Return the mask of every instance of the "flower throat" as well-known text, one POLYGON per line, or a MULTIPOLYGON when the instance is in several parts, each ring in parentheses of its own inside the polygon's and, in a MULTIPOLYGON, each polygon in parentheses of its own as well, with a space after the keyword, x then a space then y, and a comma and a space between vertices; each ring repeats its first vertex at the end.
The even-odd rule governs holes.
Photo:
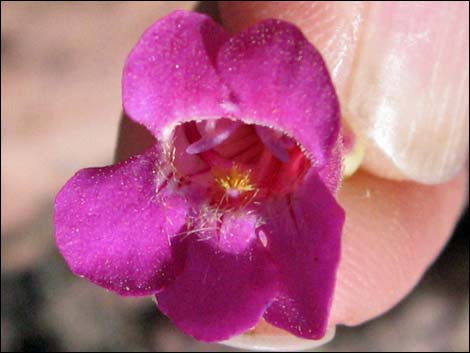
POLYGON ((294 139, 276 130, 266 127, 252 124, 248 124, 223 118, 223 119, 187 122, 176 127, 173 134, 171 149, 174 171, 182 185, 192 184, 202 188, 201 193, 205 195, 210 205, 214 207, 234 210, 257 204, 260 200, 285 195, 293 190, 302 180, 306 172, 310 168, 311 164, 294 139))

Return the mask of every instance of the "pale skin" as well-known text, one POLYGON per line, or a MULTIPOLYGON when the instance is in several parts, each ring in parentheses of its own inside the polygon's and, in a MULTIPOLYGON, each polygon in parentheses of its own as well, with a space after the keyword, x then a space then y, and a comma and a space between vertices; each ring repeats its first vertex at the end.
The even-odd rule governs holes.
MULTIPOLYGON (((467 202, 468 158, 468 97, 465 109, 450 118, 457 124, 467 125, 467 132, 449 128, 439 133, 439 141, 463 140, 453 153, 465 155, 463 166, 457 159, 451 163, 441 163, 437 144, 430 144, 430 153, 435 155, 435 162, 442 179, 425 185, 415 181, 432 180, 407 163, 394 165, 387 154, 392 152, 375 151, 366 144, 367 171, 363 168, 344 181, 338 195, 339 202, 346 211, 346 221, 343 234, 342 255, 330 320, 331 325, 339 324, 356 325, 378 316, 390 309, 410 292, 447 242, 467 202)), ((264 18, 277 17, 296 23, 322 53, 322 46, 331 52, 338 43, 328 40, 340 36, 344 41, 358 42, 356 36, 370 37, 362 33, 352 35, 349 40, 347 21, 373 21, 363 13, 370 13, 361 4, 355 4, 345 12, 343 8, 307 2, 221 2, 219 6, 223 24, 230 32, 238 31, 264 18), (319 15, 331 18, 325 26, 317 26, 319 15), (338 34, 344 30, 344 37, 338 34)), ((144 129, 124 118, 121 125, 116 158, 120 160, 143 150, 154 142, 144 129)), ((348 84, 348 78, 356 68, 354 63, 343 60, 333 77, 342 104, 346 102, 352 86, 348 84)), ((466 26, 466 43, 468 52, 468 3, 462 3, 461 20, 466 26)), ((458 82, 450 88, 455 90, 455 96, 468 96, 468 84, 464 87, 458 82)), ((428 132, 418 122, 413 139, 425 139, 428 132)), ((357 45, 343 43, 342 47, 352 52, 360 50, 368 43, 357 45)), ((263 324, 256 329, 254 333, 263 333, 272 329, 263 324)), ((334 55, 326 53, 325 59, 331 67, 335 59, 334 55)), ((468 53, 463 70, 468 81, 468 53)), ((396 104, 406 104, 405 100, 395 100, 396 104)), ((441 34, 451 37, 452 31, 441 34)), ((449 75, 453 75, 453 71, 449 69, 449 75)), ((431 100, 428 104, 437 104, 431 100)), ((400 135, 399 129, 394 135, 400 135)))

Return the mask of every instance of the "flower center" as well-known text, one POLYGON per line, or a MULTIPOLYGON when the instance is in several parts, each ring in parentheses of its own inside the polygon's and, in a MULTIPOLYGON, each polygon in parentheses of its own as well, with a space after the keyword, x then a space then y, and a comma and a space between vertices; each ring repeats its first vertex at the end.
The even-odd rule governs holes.
POLYGON ((202 196, 207 198, 210 205, 219 208, 238 209, 272 197, 276 197, 291 192, 303 178, 311 164, 294 139, 279 131, 266 127, 223 118, 215 120, 207 120, 198 122, 192 121, 181 124, 175 128, 168 150, 172 160, 175 173, 180 179, 183 184, 192 184, 198 186, 202 196))
POLYGON ((228 174, 223 172, 218 176, 214 177, 216 182, 228 196, 234 198, 238 197, 245 192, 253 191, 255 190, 255 186, 251 184, 249 172, 245 172, 241 171, 237 165, 233 165, 228 174))

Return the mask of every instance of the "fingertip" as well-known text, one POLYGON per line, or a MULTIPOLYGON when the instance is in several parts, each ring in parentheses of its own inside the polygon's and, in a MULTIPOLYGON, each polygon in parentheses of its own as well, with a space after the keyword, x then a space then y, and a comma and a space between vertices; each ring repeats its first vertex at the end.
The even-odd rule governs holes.
POLYGON ((468 171, 466 170, 449 182, 433 186, 422 185, 410 182, 399 182, 386 180, 361 172, 346 181, 339 195, 340 204, 344 207, 347 215, 343 234, 342 255, 330 322, 351 325, 356 325, 373 318, 389 310, 410 292, 439 253, 448 240, 467 200, 468 171))

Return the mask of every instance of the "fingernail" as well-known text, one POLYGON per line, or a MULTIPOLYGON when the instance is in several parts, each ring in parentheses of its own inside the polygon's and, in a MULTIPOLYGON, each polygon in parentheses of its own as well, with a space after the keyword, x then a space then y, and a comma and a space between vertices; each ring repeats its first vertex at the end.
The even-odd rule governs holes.
POLYGON ((295 23, 322 54, 329 68, 341 102, 344 119, 348 121, 357 137, 364 143, 365 155, 363 165, 369 172, 386 178, 409 179, 424 183, 438 183, 448 180, 458 172, 467 160, 469 133, 468 107, 469 11, 467 2, 319 2, 224 2, 220 4, 222 18, 228 29, 234 32, 239 31, 260 20, 274 17, 295 23))
POLYGON ((373 173, 384 177, 409 179, 424 183, 438 183, 448 180, 458 172, 467 159, 469 135, 468 105, 469 39, 468 35, 469 21, 468 3, 430 2, 375 2, 370 4, 357 46, 348 93, 343 98, 343 113, 354 131, 365 143, 366 153, 363 166, 373 173))
POLYGON ((226 345, 242 349, 261 351, 282 351, 286 352, 293 351, 297 351, 312 350, 328 343, 334 338, 336 330, 334 326, 330 327, 327 331, 324 337, 319 340, 310 340, 304 339, 291 335, 286 332, 271 326, 262 320, 253 330, 232 338, 228 341, 220 342, 226 345))

